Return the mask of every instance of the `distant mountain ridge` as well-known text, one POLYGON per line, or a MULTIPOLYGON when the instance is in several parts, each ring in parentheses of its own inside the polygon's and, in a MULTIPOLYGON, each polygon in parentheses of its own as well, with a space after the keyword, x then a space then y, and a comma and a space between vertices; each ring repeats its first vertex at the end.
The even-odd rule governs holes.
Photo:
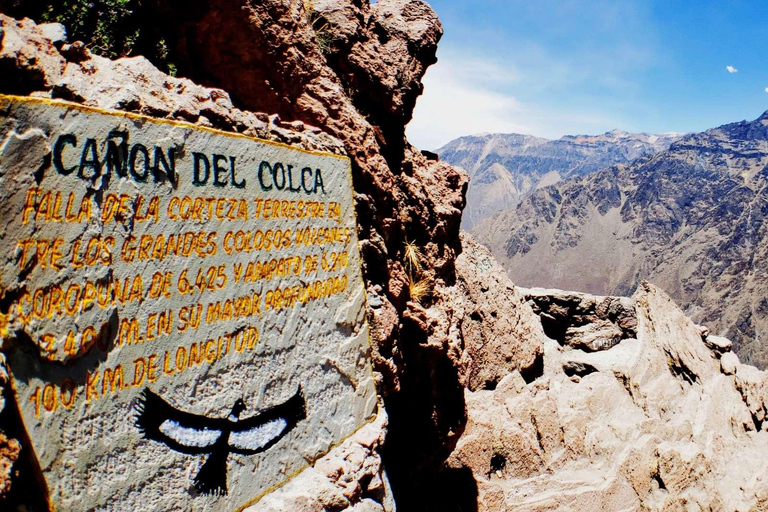
POLYGON ((575 135, 553 140, 518 134, 484 134, 461 137, 450 142, 436 151, 443 161, 462 168, 470 175, 471 180, 467 195, 467 203, 462 220, 462 227, 469 230, 477 223, 501 210, 514 206, 537 189, 571 177, 585 175, 616 164, 629 162, 637 158, 664 150, 682 135, 674 133, 658 135, 643 133, 635 134, 615 130, 599 135, 575 135))
POLYGON ((669 292, 695 321, 707 324, 716 333, 732 339, 741 359, 749 363, 768 368, 768 175, 768 111, 755 121, 733 123, 678 139, 665 151, 540 189, 517 205, 479 223, 472 231, 479 241, 489 246, 517 284, 581 290, 601 294, 629 294, 641 279, 648 279, 669 292))

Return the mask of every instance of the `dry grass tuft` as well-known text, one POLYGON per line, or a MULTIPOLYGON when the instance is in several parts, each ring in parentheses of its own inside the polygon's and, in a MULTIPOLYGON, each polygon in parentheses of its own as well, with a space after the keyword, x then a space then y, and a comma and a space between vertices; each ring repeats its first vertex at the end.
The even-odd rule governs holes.
POLYGON ((330 25, 315 11, 314 7, 313 0, 303 0, 303 5, 306 15, 307 20, 315 34, 315 41, 320 51, 324 56, 330 53, 337 38, 331 31, 330 25))
POLYGON ((420 248, 414 243, 407 240, 405 242, 404 261, 406 269, 411 273, 421 271, 421 262, 422 254, 420 248))
POLYGON ((409 292, 411 300, 419 304, 422 304, 424 300, 431 296, 434 284, 430 278, 424 278, 417 281, 413 279, 413 276, 409 275, 409 292))

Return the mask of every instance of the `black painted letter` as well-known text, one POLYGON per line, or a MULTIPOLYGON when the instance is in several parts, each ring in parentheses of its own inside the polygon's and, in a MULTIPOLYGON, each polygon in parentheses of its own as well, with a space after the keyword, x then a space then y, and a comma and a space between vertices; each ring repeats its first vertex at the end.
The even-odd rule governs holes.
POLYGON ((150 168, 150 162, 147 148, 141 144, 136 144, 130 149, 129 170, 135 181, 140 182, 145 182, 147 181, 150 168), (139 153, 141 153, 143 158, 144 171, 143 174, 138 173, 136 167, 136 161, 139 153))
POLYGON ((210 176, 210 164, 207 158, 204 154, 198 153, 193 153, 194 160, 193 177, 193 185, 197 186, 201 186, 206 184, 210 176), (202 178, 200 175, 200 163, 202 162, 204 166, 204 175, 202 178))
POLYGON ((246 182, 244 178, 239 182, 236 181, 235 166, 235 157, 230 156, 231 182, 232 186, 236 188, 241 188, 239 189, 245 188, 246 182))
POLYGON ((173 147, 168 149, 168 159, 166 159, 161 148, 156 145, 154 153, 154 159, 152 169, 155 183, 163 183, 166 177, 174 186, 176 185, 175 164, 175 152, 173 147), (161 171, 160 167, 162 164, 163 170, 161 171))
POLYGON ((67 168, 64 167, 62 159, 62 154, 64 146, 68 144, 77 147, 77 139, 75 135, 71 134, 64 134, 59 136, 54 146, 53 161, 55 167, 58 173, 65 176, 70 174, 77 169, 77 165, 67 168))
POLYGON ((90 179, 95 180, 101 173, 101 165, 99 161, 99 157, 97 151, 97 145, 96 140, 92 138, 88 138, 82 151, 79 169, 78 173, 78 177, 85 180, 90 179), (84 171, 87 166, 93 169, 93 175, 89 176, 85 175, 84 171))
POLYGON ((324 186, 321 171, 320 169, 316 169, 315 179, 314 192, 317 193, 318 188, 318 186, 324 195, 325 193, 324 186))
POLYGON ((275 163, 272 169, 272 174, 273 182, 275 186, 278 190, 282 190, 285 188, 286 180, 285 174, 285 170, 282 163, 277 162, 279 163, 275 163), (281 182, 278 182, 278 167, 280 172, 281 182))
POLYGON ((217 187, 225 187, 227 184, 226 173, 228 172, 227 168, 219 165, 219 162, 223 160, 225 163, 228 157, 221 155, 217 154, 213 154, 212 158, 213 160, 213 166, 214 178, 213 185, 217 187))
POLYGON ((273 189, 272 185, 266 186, 264 182, 264 173, 265 169, 268 173, 272 174, 272 169, 269 163, 265 161, 262 161, 259 166, 258 177, 262 191, 267 191, 273 189))
POLYGON ((307 174, 310 179, 312 178, 312 169, 308 167, 302 168, 302 176, 301 180, 302 182, 302 186, 304 190, 307 194, 314 192, 313 191, 308 184, 307 179, 307 174))
POLYGON ((127 142, 128 138, 128 131, 113 131, 108 134, 106 161, 107 171, 107 175, 114 172, 120 177, 127 177, 128 146, 127 142), (119 146, 115 141, 116 138, 120 138, 119 146))

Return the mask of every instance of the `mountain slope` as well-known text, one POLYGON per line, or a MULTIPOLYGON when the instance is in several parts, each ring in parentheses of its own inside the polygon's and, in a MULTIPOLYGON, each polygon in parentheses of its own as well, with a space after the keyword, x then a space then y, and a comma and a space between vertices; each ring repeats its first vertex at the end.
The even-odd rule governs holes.
POLYGON ((599 294, 628 294, 641 279, 648 279, 670 292, 695 320, 732 339, 741 359, 762 367, 768 366, 768 219, 768 112, 753 122, 739 122, 687 136, 672 144, 667 151, 539 190, 517 206, 477 225, 472 233, 501 260, 514 281, 520 284, 582 290, 599 294))
POLYGON ((598 136, 566 136, 556 140, 552 140, 517 134, 488 134, 462 137, 450 142, 437 151, 442 160, 466 170, 470 176, 471 180, 467 195, 467 203, 462 220, 462 228, 469 229, 481 220, 518 203, 538 188, 552 184, 562 179, 588 174, 615 164, 630 162, 636 158, 666 149, 679 135, 675 134, 657 135, 627 133, 614 130, 598 136))

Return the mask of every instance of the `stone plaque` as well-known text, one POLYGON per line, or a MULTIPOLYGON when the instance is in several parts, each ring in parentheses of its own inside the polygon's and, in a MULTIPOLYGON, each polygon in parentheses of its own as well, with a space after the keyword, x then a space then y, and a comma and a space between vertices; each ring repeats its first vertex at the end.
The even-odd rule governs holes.
POLYGON ((0 327, 16 399, 53 508, 61 510, 239 510, 292 477, 370 420, 376 409, 352 196, 350 161, 345 157, 307 151, 192 125, 115 112, 106 112, 58 101, 0 96, 0 248, 0 327))

